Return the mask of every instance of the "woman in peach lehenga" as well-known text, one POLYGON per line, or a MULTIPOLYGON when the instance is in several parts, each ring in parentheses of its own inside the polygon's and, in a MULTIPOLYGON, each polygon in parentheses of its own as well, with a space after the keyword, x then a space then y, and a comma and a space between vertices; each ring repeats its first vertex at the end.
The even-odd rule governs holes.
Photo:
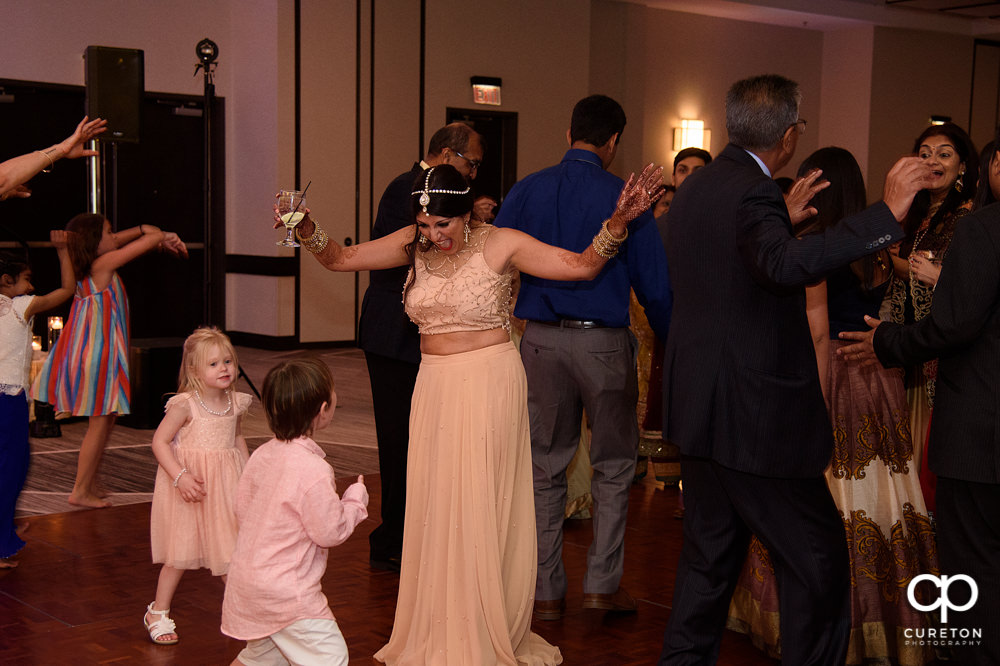
POLYGON ((627 223, 651 205, 650 193, 659 185, 660 173, 650 167, 626 184, 615 212, 590 247, 578 254, 544 244, 521 232, 478 224, 470 220, 473 201, 463 177, 452 166, 442 165, 424 171, 414 185, 411 201, 415 225, 367 243, 341 249, 307 216, 298 229, 303 243, 329 270, 352 271, 408 265, 412 268, 403 297, 407 312, 420 328, 422 358, 411 409, 406 511, 399 591, 392 636, 374 658, 389 665, 494 664, 545 666, 562 663, 560 651, 530 630, 537 560, 525 373, 509 335, 510 280, 516 270, 548 279, 577 280, 594 278, 624 239, 627 223))

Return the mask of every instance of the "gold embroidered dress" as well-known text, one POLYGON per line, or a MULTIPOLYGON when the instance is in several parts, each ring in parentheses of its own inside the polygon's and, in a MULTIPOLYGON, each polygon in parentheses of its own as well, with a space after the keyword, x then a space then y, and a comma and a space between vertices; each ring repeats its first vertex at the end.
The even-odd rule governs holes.
MULTIPOLYGON (((849 267, 832 274, 827 281, 831 325, 829 369, 825 391, 834 437, 834 452, 825 476, 844 523, 851 568, 851 631, 846 663, 851 665, 872 663, 922 666, 934 658, 933 649, 906 637, 906 628, 924 628, 930 625, 926 615, 913 609, 907 601, 907 585, 917 574, 938 573, 936 545, 913 460, 913 450, 901 371, 876 366, 862 367, 839 356, 836 349, 847 344, 836 337, 840 330, 862 330, 864 314, 875 315, 886 287, 865 293, 849 267), (850 314, 835 315, 836 304, 846 307, 850 314)), ((755 537, 730 607, 729 628, 748 634, 757 647, 778 658, 780 651, 778 592, 769 553, 755 537)))
MULTIPOLYGON (((929 425, 933 400, 937 363, 936 359, 906 368, 906 389, 907 401, 910 411, 910 429, 913 436, 916 466, 920 468, 929 425)), ((930 312, 934 287, 919 281, 911 274, 907 280, 894 277, 886 298, 890 313, 889 320, 895 323, 908 324, 921 320, 930 312)), ((910 252, 933 252, 934 261, 939 262, 944 260, 959 219, 972 211, 972 200, 961 203, 952 213, 943 216, 940 221, 934 221, 933 208, 914 236, 910 252)))

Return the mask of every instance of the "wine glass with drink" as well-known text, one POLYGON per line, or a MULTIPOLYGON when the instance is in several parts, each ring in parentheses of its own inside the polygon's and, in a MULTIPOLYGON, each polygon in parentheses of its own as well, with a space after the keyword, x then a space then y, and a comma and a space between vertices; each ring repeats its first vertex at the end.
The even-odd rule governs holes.
POLYGON ((295 228, 306 215, 306 203, 303 191, 293 190, 279 190, 277 206, 280 218, 286 229, 286 237, 275 243, 279 246, 290 247, 300 247, 299 243, 295 241, 294 232, 295 228))

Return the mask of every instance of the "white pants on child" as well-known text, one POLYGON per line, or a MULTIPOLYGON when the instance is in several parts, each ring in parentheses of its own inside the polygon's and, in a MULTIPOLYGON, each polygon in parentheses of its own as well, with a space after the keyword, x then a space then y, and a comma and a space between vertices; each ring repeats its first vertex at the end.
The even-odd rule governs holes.
POLYGON ((250 640, 238 656, 239 661, 246 666, 311 666, 317 664, 340 666, 348 666, 348 651, 346 643, 335 620, 327 619, 302 619, 265 638, 250 640))

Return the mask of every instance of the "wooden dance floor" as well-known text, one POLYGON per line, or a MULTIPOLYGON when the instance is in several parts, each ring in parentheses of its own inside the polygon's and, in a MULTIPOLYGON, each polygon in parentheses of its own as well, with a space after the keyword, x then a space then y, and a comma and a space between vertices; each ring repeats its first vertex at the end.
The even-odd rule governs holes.
MULTIPOLYGON (((102 467, 103 479, 114 507, 100 510, 72 510, 66 503, 85 422, 64 424, 62 438, 32 440, 32 469, 17 512, 27 527, 19 568, 0 571, 0 664, 228 664, 243 646, 219 632, 223 583, 203 570, 186 573, 171 609, 181 639, 177 646, 153 646, 141 622, 144 608, 153 598, 159 568, 150 562, 148 522, 150 497, 156 464, 148 447, 152 431, 117 427, 102 467)), ((661 489, 650 479, 632 487, 626 539, 626 564, 623 585, 640 602, 637 614, 619 616, 580 608, 586 553, 591 540, 591 520, 568 520, 565 532, 564 558, 570 583, 566 614, 559 622, 534 622, 533 629, 562 650, 565 665, 655 664, 670 608, 675 568, 681 544, 681 521, 672 518, 678 491, 661 489)), ((356 348, 274 353, 240 348, 240 362, 259 389, 267 369, 281 359, 297 355, 321 356, 331 367, 337 382, 338 408, 333 425, 318 437, 343 489, 354 475, 364 473, 370 494, 369 517, 343 546, 332 549, 323 588, 348 644, 353 664, 373 664, 372 656, 387 640, 392 629, 398 575, 369 569, 367 536, 378 523, 379 483, 370 392, 363 356, 356 348)), ((745 637, 726 631, 719 664, 737 666, 778 663, 759 653, 745 637)), ((244 426, 252 450, 269 437, 258 400, 244 426)), ((240 390, 249 390, 241 379, 240 390)))

